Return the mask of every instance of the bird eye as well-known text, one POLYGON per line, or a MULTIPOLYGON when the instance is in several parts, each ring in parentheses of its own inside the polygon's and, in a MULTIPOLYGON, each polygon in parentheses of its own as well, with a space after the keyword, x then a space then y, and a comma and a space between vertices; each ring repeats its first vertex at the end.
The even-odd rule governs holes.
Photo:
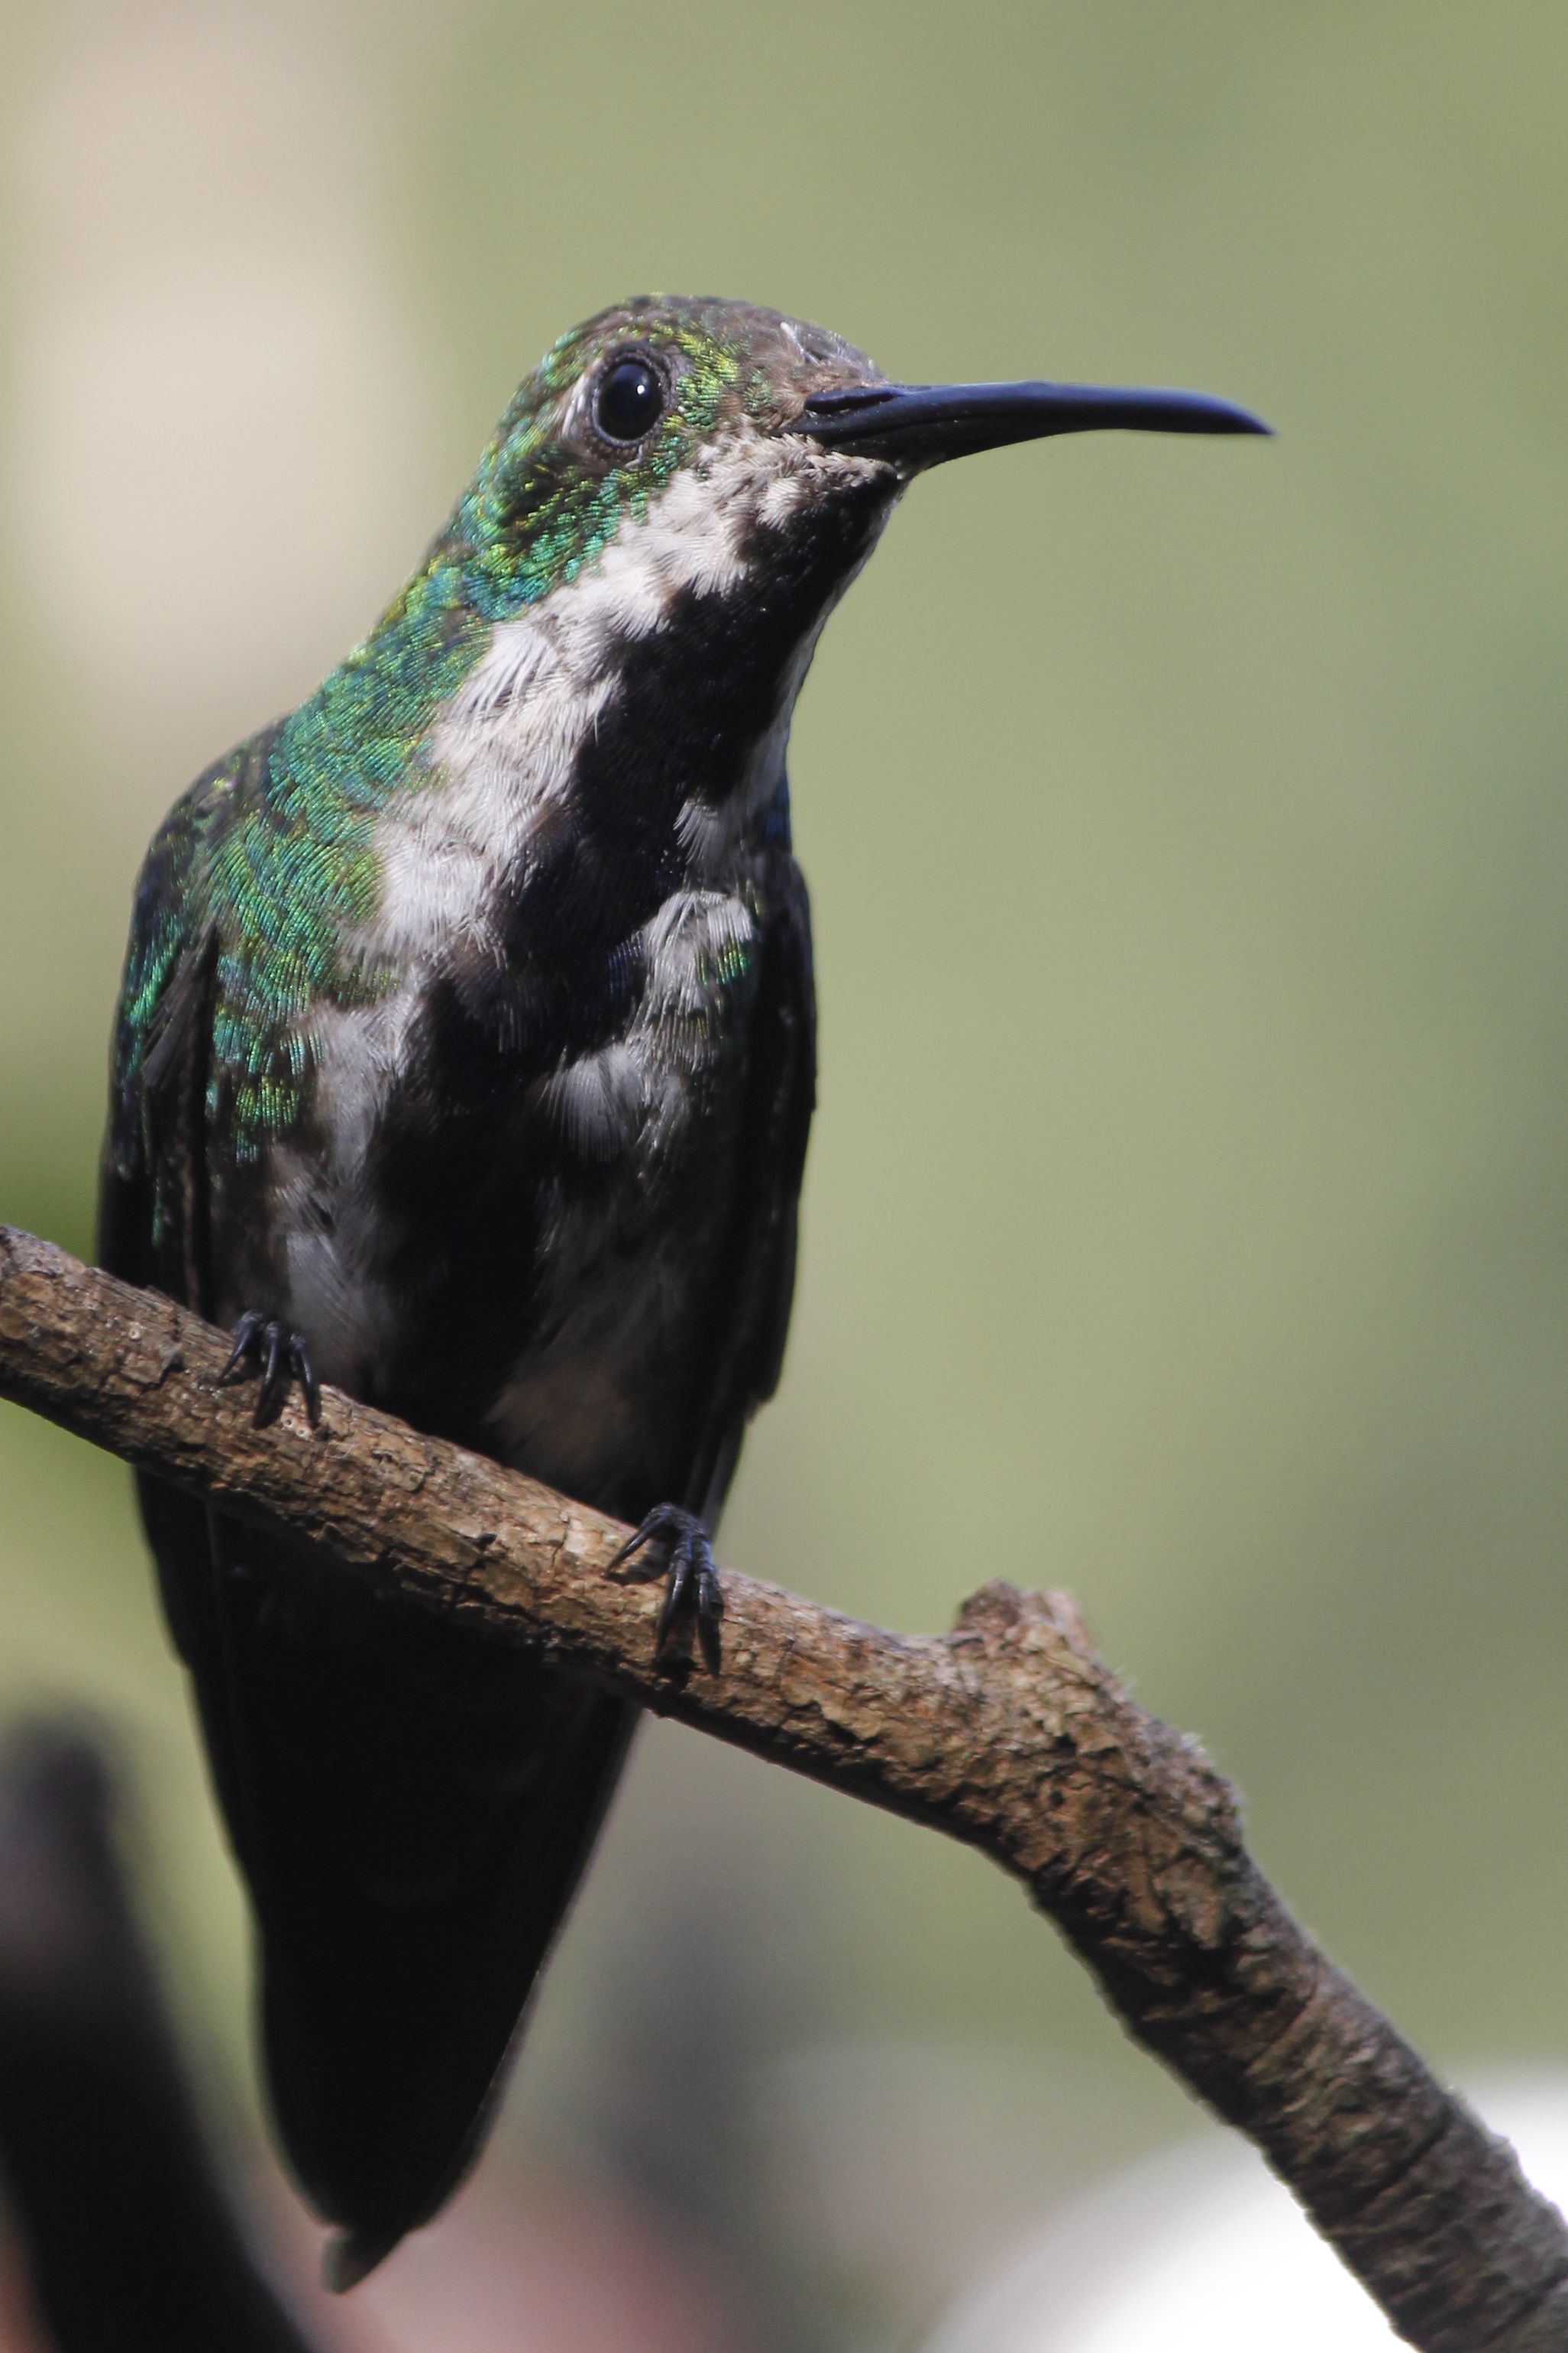
POLYGON ((606 371, 599 385, 595 404, 595 421, 601 432, 612 440, 628 444, 643 438, 658 422, 666 406, 666 388, 659 372, 647 358, 632 354, 616 361, 606 371))

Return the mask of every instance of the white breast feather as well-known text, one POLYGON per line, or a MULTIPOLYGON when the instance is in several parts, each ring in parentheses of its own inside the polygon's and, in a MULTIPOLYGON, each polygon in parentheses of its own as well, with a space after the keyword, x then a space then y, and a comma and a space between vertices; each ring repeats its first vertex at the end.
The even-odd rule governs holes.
MULTIPOLYGON (((416 771, 379 818, 373 845, 383 880, 377 907, 356 943, 368 960, 401 969, 395 991, 366 1008, 317 1008, 310 1038, 328 1148, 323 1166, 292 1172, 284 1224, 291 1319, 315 1339, 323 1377, 351 1378, 358 1358, 377 1352, 391 1310, 374 1278, 379 1214, 361 1179, 374 1124, 398 1077, 406 1034, 429 981, 454 944, 499 956, 503 888, 527 871, 531 842, 565 804, 580 751, 616 692, 616 645, 657 631, 682 591, 718 594, 741 586, 748 570, 742 550, 754 521, 783 522, 818 459, 802 443, 731 441, 698 453, 641 515, 628 515, 597 559, 536 605, 493 627, 484 651, 430 731, 416 771)), ((566 1066, 547 1082, 547 1100, 573 1146, 592 1159, 668 1146, 689 1104, 689 1073, 677 1033, 699 1016, 704 967, 751 935, 751 915, 733 888, 742 846, 778 783, 795 698, 816 640, 814 628, 790 667, 774 724, 753 748, 739 788, 721 812, 689 799, 678 821, 693 887, 674 893, 643 932, 647 989, 626 1038, 566 1066)), ((521 1445, 580 1388, 539 1356, 521 1366, 496 1418, 500 1439, 521 1445)), ((667 1310, 670 1272, 655 1261, 630 1282, 616 1311, 628 1341, 667 1310)), ((586 1232, 555 1237, 563 1284, 593 1256, 601 1240, 586 1232)), ((561 1431, 563 1459, 572 1454, 572 1433, 561 1431)))

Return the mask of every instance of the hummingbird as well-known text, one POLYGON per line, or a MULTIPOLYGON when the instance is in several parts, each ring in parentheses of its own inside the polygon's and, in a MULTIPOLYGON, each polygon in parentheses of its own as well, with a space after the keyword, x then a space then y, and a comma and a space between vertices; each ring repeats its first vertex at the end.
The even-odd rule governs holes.
MULTIPOLYGON (((793 855, 785 753, 793 710, 821 629, 913 478, 938 463, 1005 444, 1105 427, 1210 435, 1267 432, 1247 410, 1197 393, 1036 383, 894 383, 836 333, 738 301, 647 296, 616 305, 562 337, 521 385, 443 529, 374 627, 305 702, 206 769, 156 833, 139 877, 114 1041, 99 1241, 104 1266, 233 1329, 229 1377, 256 1378, 258 1422, 297 1406, 319 1419, 322 1381, 533 1476, 628 1524, 626 1568, 665 1578, 657 1641, 673 1672, 720 1672, 722 1594, 710 1547, 749 1417, 777 1386, 795 1281, 797 1204, 815 1092, 815 1012, 806 891, 793 855)), ((328 2277, 349 2286, 439 2209, 478 2152, 522 2016, 592 1849, 637 1723, 636 1705, 337 1576, 302 1544, 257 1533, 147 1475, 139 1498, 173 1639, 189 1671, 215 1788, 258 1926, 264 2064, 276 2130, 304 2196, 332 2228, 328 2277)))

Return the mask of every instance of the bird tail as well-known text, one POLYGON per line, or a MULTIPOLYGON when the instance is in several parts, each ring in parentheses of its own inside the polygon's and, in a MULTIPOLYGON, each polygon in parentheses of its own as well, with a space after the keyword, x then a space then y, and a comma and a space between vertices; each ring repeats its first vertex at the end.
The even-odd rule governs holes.
POLYGON ((478 2151, 521 2017, 573 1896, 616 1779, 638 1710, 427 1613, 381 1599, 310 1560, 226 1524, 216 1530, 217 1561, 194 1609, 187 1579, 176 1630, 193 1664, 218 1789, 255 1905, 261 1947, 263 2031, 270 2100, 282 2143, 307 2197, 339 2233, 327 2251, 329 2284, 351 2286, 444 2202, 478 2151))

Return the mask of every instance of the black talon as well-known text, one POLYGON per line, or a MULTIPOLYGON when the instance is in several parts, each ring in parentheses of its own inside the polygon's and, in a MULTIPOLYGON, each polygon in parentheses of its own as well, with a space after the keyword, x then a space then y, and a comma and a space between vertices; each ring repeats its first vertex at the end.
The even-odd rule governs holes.
POLYGON ((310 1426, 313 1429, 320 1427, 321 1412, 320 1382, 307 1344, 301 1335, 295 1334, 291 1338, 289 1351, 290 1366, 300 1386, 310 1426))
POLYGON ((232 1330, 230 1354, 219 1375, 217 1386, 226 1386, 253 1371, 260 1373, 260 1385, 254 1415, 255 1427, 266 1427, 277 1419, 295 1381, 300 1385, 310 1427, 321 1426, 321 1388, 305 1338, 278 1322, 247 1311, 232 1330))
POLYGON ((639 1578, 665 1576, 665 1592, 656 1629, 655 1652, 662 1651, 673 1629, 689 1616, 695 1620, 699 1647, 710 1672, 718 1672, 721 1655, 719 1626, 723 1613, 723 1594, 705 1527, 698 1516, 670 1504, 656 1506, 607 1564, 607 1573, 615 1575, 644 1547, 653 1547, 650 1561, 630 1574, 639 1578))
POLYGON ((262 1373, 255 1416, 258 1427, 269 1422, 279 1413, 289 1382, 285 1336, 277 1323, 273 1322, 266 1327, 262 1357, 262 1373))
POLYGON ((264 1319, 253 1311, 241 1315, 231 1335, 231 1352, 218 1377, 217 1386, 228 1385, 241 1365, 251 1361, 264 1324, 264 1319))

